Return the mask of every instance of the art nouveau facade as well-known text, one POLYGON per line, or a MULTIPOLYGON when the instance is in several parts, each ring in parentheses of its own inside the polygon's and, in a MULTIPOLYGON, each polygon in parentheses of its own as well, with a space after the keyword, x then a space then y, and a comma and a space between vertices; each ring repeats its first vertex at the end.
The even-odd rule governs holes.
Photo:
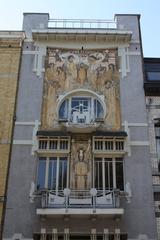
POLYGON ((150 166, 150 162, 147 119, 145 108, 145 100, 143 88, 143 79, 141 41, 138 15, 116 15, 115 22, 82 20, 67 21, 49 20, 48 14, 25 13, 24 16, 23 29, 26 35, 25 43, 23 47, 16 115, 8 190, 8 197, 4 230, 4 239, 91 239, 156 239, 156 232, 152 188, 152 176, 150 166))

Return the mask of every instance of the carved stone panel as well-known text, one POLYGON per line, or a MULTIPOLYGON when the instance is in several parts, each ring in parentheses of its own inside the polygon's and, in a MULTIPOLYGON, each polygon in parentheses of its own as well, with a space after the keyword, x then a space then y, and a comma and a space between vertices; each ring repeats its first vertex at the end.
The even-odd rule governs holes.
POLYGON ((89 137, 79 136, 75 138, 75 137, 72 138, 71 147, 71 152, 70 171, 70 185, 71 189, 78 190, 87 190, 91 188, 92 162, 91 145, 91 140, 89 137))

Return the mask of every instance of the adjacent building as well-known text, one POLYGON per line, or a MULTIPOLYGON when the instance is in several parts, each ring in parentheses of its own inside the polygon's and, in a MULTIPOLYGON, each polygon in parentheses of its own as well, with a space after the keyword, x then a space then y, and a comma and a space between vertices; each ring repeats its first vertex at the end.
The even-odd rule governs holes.
POLYGON ((15 112, 16 98, 18 86, 18 81, 20 62, 21 56, 22 42, 24 37, 22 32, 14 31, 0 31, 0 100, 1 104, 0 111, 0 232, 1 234, 1 229, 3 225, 4 219, 4 208, 6 204, 6 188, 8 176, 8 172, 10 155, 12 139, 12 134, 15 117, 15 112))
POLYGON ((23 30, 26 36, 23 46, 18 94, 17 99, 16 118, 14 130, 8 186, 6 212, 3 238, 7 240, 38 239, 110 239, 156 239, 156 226, 152 184, 152 173, 150 163, 150 154, 146 105, 143 84, 143 59, 139 15, 116 15, 114 21, 101 20, 70 20, 50 19, 48 14, 42 13, 24 13, 23 30))
POLYGON ((150 144, 150 152, 151 158, 152 172, 153 186, 153 190, 155 206, 155 213, 157 225, 158 239, 160 239, 160 59, 158 58, 144 58, 144 63, 145 77, 144 86, 146 98, 146 104, 148 119, 149 130, 150 144))

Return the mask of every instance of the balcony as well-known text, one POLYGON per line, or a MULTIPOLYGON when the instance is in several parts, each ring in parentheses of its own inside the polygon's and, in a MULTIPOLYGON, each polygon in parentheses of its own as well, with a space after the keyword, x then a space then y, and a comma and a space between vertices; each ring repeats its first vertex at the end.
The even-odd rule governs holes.
POLYGON ((120 207, 120 191, 116 190, 108 191, 110 190, 103 191, 92 188, 91 190, 82 191, 76 190, 64 189, 64 191, 43 191, 41 197, 41 208, 37 208, 37 215, 64 216, 64 215, 81 216, 88 216, 93 215, 113 217, 117 216, 118 218, 124 214, 124 209, 120 207))

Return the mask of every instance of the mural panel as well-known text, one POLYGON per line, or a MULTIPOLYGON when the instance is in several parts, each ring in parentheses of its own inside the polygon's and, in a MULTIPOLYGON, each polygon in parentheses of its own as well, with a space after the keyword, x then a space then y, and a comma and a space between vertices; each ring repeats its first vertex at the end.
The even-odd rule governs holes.
POLYGON ((45 74, 44 83, 43 102, 42 115, 42 128, 47 129, 51 129, 58 126, 57 106, 58 100, 59 95, 62 95, 72 90, 77 89, 88 89, 93 91, 101 95, 104 95, 105 102, 107 107, 107 113, 105 117, 104 125, 110 130, 118 130, 120 127, 120 118, 119 95, 119 77, 118 64, 117 49, 90 50, 72 50, 60 49, 48 48, 46 60, 45 74))

